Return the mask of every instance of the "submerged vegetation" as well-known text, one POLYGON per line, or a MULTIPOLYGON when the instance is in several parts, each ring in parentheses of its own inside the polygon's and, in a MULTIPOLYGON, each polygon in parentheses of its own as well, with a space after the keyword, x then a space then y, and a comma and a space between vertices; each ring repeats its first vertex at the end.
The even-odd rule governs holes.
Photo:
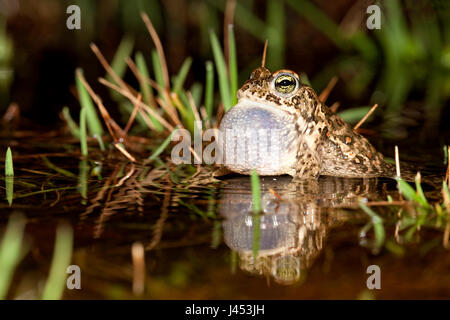
POLYGON ((0 270, 3 272, 0 272, 0 299, 5 299, 12 280, 14 271, 22 258, 23 243, 25 220, 22 215, 15 214, 11 216, 5 232, 1 241, 0 248, 0 270))

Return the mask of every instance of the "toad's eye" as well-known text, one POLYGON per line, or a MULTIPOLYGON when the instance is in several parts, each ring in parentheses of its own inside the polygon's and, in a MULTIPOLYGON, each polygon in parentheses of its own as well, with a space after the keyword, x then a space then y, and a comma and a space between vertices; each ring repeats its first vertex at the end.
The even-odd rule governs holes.
POLYGON ((297 81, 293 76, 286 74, 280 74, 275 80, 274 84, 277 91, 283 94, 287 94, 292 93, 295 89, 297 85, 297 81))

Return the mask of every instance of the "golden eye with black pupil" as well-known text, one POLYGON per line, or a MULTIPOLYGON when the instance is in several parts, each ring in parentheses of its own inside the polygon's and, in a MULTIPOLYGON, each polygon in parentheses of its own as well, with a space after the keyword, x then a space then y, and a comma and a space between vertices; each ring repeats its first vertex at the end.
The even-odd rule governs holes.
POLYGON ((275 79, 275 83, 274 84, 277 91, 283 94, 288 94, 293 92, 296 87, 297 82, 295 78, 293 76, 286 74, 281 74, 275 79))

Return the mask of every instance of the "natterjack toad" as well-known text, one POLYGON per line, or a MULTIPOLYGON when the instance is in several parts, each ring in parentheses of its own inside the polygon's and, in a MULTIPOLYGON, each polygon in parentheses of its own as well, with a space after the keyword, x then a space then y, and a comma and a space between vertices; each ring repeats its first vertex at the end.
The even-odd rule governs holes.
POLYGON ((367 139, 356 132, 337 115, 321 102, 312 88, 300 82, 299 76, 295 72, 288 70, 282 70, 272 73, 266 67, 259 67, 253 71, 250 77, 237 92, 238 103, 225 114, 219 127, 223 138, 224 168, 240 174, 249 174, 253 168, 260 175, 278 175, 287 174, 299 179, 315 178, 321 175, 344 177, 372 177, 383 176, 392 177, 396 174, 393 166, 385 162, 381 153, 377 152, 367 139))

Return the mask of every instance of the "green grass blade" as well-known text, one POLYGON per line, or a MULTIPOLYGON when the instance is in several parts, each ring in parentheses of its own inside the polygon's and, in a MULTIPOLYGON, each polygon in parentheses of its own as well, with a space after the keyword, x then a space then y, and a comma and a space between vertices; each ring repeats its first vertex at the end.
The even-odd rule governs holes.
POLYGON ((194 132, 194 115, 188 99, 186 94, 184 90, 181 90, 178 94, 178 99, 173 99, 173 103, 177 110, 180 112, 184 126, 192 133, 194 132))
POLYGON ((0 245, 0 300, 5 299, 13 277, 14 272, 22 256, 23 242, 25 223, 23 215, 13 214, 10 218, 0 245))
POLYGON ((82 198, 81 202, 84 206, 86 204, 88 189, 88 181, 89 167, 88 163, 86 159, 84 159, 80 161, 78 179, 79 191, 82 198))
POLYGON ((226 65, 221 46, 216 35, 213 31, 210 31, 210 40, 213 52, 215 62, 219 81, 219 88, 222 101, 225 111, 227 111, 231 108, 230 89, 226 65))
POLYGON ((161 64, 158 53, 157 53, 156 49, 153 49, 151 53, 152 58, 153 70, 155 76, 155 80, 160 87, 163 88, 165 87, 162 69, 161 64))
POLYGON ((231 273, 234 274, 236 273, 238 262, 238 256, 237 251, 231 250, 230 251, 230 265, 231 273))
POLYGON ((385 232, 382 218, 379 216, 371 209, 361 200, 360 199, 359 204, 363 211, 369 215, 371 217, 374 228, 375 236, 376 246, 379 250, 381 248, 385 240, 385 232))
POLYGON ((6 176, 5 179, 6 198, 8 202, 9 206, 11 206, 13 201, 14 195, 14 177, 10 176, 6 176))
POLYGON ((393 241, 390 240, 385 242, 385 248, 395 255, 399 257, 401 257, 405 255, 405 249, 400 245, 393 241))
POLYGON ((253 245, 252 249, 253 253, 253 258, 255 262, 260 248, 260 231, 261 215, 258 213, 253 215, 252 223, 253 227, 253 245))
MULTIPOLYGON (((125 35, 122 39, 118 47, 111 63, 111 67, 119 78, 123 78, 127 68, 126 59, 128 57, 131 55, 134 45, 134 38, 129 35, 125 35)), ((124 97, 113 89, 110 89, 110 95, 113 100, 119 103, 124 100, 124 97)), ((114 79, 108 72, 105 78, 109 81, 115 83, 114 79)))
POLYGON ((211 238, 211 243, 210 247, 214 249, 217 249, 220 244, 222 240, 222 224, 219 220, 215 220, 213 226, 211 238))
POLYGON ((260 227, 261 217, 260 213, 262 213, 261 204, 261 193, 260 182, 259 177, 256 171, 252 168, 251 175, 251 182, 253 201, 253 218, 252 222, 253 226, 253 258, 255 262, 258 255, 260 245, 260 227))
MULTIPOLYGON (((144 54, 143 56, 142 52, 138 51, 135 55, 135 60, 136 66, 140 74, 144 77, 148 79, 150 78, 150 76, 147 65, 145 61, 144 54)), ((139 83, 143 98, 143 100, 146 104, 150 105, 153 97, 153 92, 151 88, 149 83, 143 79, 140 79, 139 83)))
POLYGON ((214 88, 214 75, 213 64, 211 61, 207 61, 206 64, 206 75, 205 94, 205 98, 204 103, 207 115, 208 115, 208 121, 212 121, 213 108, 214 88))
POLYGON ((5 178, 6 198, 7 200, 10 207, 12 205, 14 189, 14 175, 13 162, 12 153, 10 148, 9 146, 6 153, 5 162, 5 178))
POLYGON ((173 90, 174 92, 178 92, 182 89, 187 76, 191 67, 192 63, 192 59, 191 57, 187 57, 184 61, 178 73, 175 77, 173 81, 173 90))
POLYGON ((170 143, 173 136, 176 131, 175 129, 163 142, 152 154, 147 160, 148 161, 152 161, 156 159, 166 148, 170 143))
MULTIPOLYGON (((358 108, 354 108, 348 109, 338 113, 338 114, 342 119, 345 122, 352 123, 356 123, 364 117, 370 109, 372 107, 356 107, 358 108)), ((367 119, 367 122, 371 120, 369 119, 371 118, 367 119)))
POLYGON ((423 190, 421 186, 421 179, 420 174, 419 172, 416 176, 415 180, 416 188, 417 193, 421 200, 421 203, 425 204, 424 207, 429 208, 431 208, 430 203, 429 205, 428 201, 425 196, 423 190))
POLYGON ((257 173, 254 169, 252 169, 251 174, 251 183, 253 199, 253 210, 255 213, 259 213, 262 211, 261 208, 261 197, 260 182, 259 177, 257 173))
POLYGON ((236 23, 240 25, 244 29, 256 38, 263 42, 267 39, 267 27, 266 23, 262 20, 254 13, 242 3, 239 1, 236 2, 235 19, 236 23))
MULTIPOLYGON (((76 85, 79 96, 80 104, 82 109, 85 108, 86 110, 87 125, 89 130, 90 135, 95 136, 93 135, 103 136, 103 129, 92 100, 89 94, 81 81, 79 77, 76 77, 76 85)), ((83 73, 82 69, 77 69, 81 74, 83 73)))
POLYGON ((6 153, 5 164, 5 176, 10 177, 14 176, 13 163, 12 153, 10 148, 9 146, 6 153))
POLYGON ((343 36, 339 30, 340 30, 339 26, 331 19, 311 2, 306 0, 287 0, 287 3, 302 16, 316 28, 320 31, 327 36, 327 38, 331 41, 338 47, 342 49, 346 48, 346 42, 343 36))
POLYGON ((267 17, 267 31, 268 41, 269 45, 267 55, 267 65, 275 70, 279 69, 284 67, 284 63, 285 53, 284 51, 286 46, 285 41, 285 25, 286 27, 284 2, 277 0, 269 0, 267 3, 266 15, 267 17))
POLYGON ((94 136, 94 137, 97 141, 101 150, 101 151, 105 151, 106 150, 101 136, 95 135, 94 136))
POLYGON ((63 116, 66 121, 68 126, 71 133, 74 137, 79 139, 80 137, 80 131, 78 126, 74 120, 72 118, 70 114, 69 108, 66 105, 64 108, 63 106, 62 112, 63 116))
POLYGON ((45 194, 51 192, 67 190, 70 190, 77 189, 77 186, 70 186, 68 187, 63 187, 53 188, 42 190, 31 192, 24 194, 19 194, 14 196, 14 198, 25 198, 31 196, 33 196, 39 194, 45 194))
POLYGON ((42 299, 45 300, 56 300, 61 299, 66 285, 66 268, 70 265, 73 247, 73 232, 71 227, 67 225, 59 225, 56 231, 55 247, 49 275, 43 292, 42 299))
MULTIPOLYGON (((267 39, 267 28, 265 22, 252 12, 251 7, 244 4, 245 3, 250 3, 250 1, 237 1, 236 4, 234 19, 236 23, 253 36, 263 42, 267 39)), ((225 9, 225 1, 210 0, 207 2, 223 12, 225 9)))
POLYGON ((184 83, 190 69, 192 62, 192 58, 188 56, 183 63, 178 73, 173 80, 173 91, 177 94, 179 99, 181 103, 174 102, 175 106, 180 112, 183 118, 183 122, 188 129, 193 133, 193 125, 195 118, 193 110, 188 98, 186 92, 183 88, 184 83))
POLYGON ((86 108, 82 108, 80 111, 80 138, 81 152, 82 156, 87 157, 88 153, 87 141, 86 124, 86 108))
POLYGON ((200 106, 203 88, 202 84, 199 82, 194 82, 190 88, 190 90, 191 94, 196 106, 200 106))
POLYGON ((210 190, 210 194, 208 197, 207 216, 208 218, 212 218, 213 219, 217 218, 216 211, 216 204, 215 195, 214 197, 215 192, 214 190, 210 190))
MULTIPOLYGON (((133 50, 134 44, 134 39, 131 35, 127 34, 122 39, 112 61, 111 66, 115 73, 122 79, 127 69, 126 58, 130 57, 133 50)), ((109 81, 114 82, 113 78, 108 74, 106 77, 109 81)))
POLYGON ((397 185, 399 192, 409 200, 417 203, 424 207, 428 207, 429 206, 426 200, 424 201, 416 192, 407 182, 400 178, 398 178, 397 181, 397 185))
POLYGON ((303 84, 305 84, 311 87, 312 87, 311 81, 310 80, 307 74, 303 72, 301 72, 300 75, 300 82, 303 84))
POLYGON ((207 217, 206 213, 197 206, 193 204, 184 202, 184 201, 180 199, 179 202, 179 203, 187 208, 191 211, 195 213, 204 219, 207 219, 207 217))
POLYGON ((266 23, 250 10, 245 7, 239 0, 236 3, 235 20, 240 26, 255 37, 263 42, 267 39, 267 27, 266 23))
POLYGON ((61 168, 52 163, 47 157, 43 156, 41 156, 41 158, 46 166, 55 171, 65 176, 72 178, 77 178, 77 176, 71 172, 67 170, 61 168))
MULTIPOLYGON (((135 120, 140 127, 144 128, 145 131, 147 131, 149 127, 147 123, 144 119, 142 115, 138 112, 137 114, 136 112, 136 116, 135 120)), ((119 108, 124 109, 124 113, 125 111, 129 114, 131 114, 132 113, 134 108, 133 104, 128 101, 125 101, 121 104, 120 104, 119 108)), ((147 112, 146 115, 150 116, 147 112)))
POLYGON ((236 96, 238 88, 238 75, 237 56, 235 39, 234 30, 234 26, 230 24, 228 27, 229 47, 229 73, 230 77, 231 103, 233 105, 237 104, 237 96, 236 96))
MULTIPOLYGON (((152 102, 154 98, 152 89, 147 81, 143 79, 139 80, 141 90, 143 97, 143 101, 149 106, 153 107, 152 102)), ((141 52, 137 52, 135 56, 136 65, 139 72, 143 77, 149 79, 150 77, 149 71, 143 55, 141 52)), ((157 132, 162 132, 164 129, 161 123, 149 113, 149 117, 153 124, 157 132)), ((141 117, 141 122, 143 122, 145 128, 146 126, 145 122, 141 117)))

